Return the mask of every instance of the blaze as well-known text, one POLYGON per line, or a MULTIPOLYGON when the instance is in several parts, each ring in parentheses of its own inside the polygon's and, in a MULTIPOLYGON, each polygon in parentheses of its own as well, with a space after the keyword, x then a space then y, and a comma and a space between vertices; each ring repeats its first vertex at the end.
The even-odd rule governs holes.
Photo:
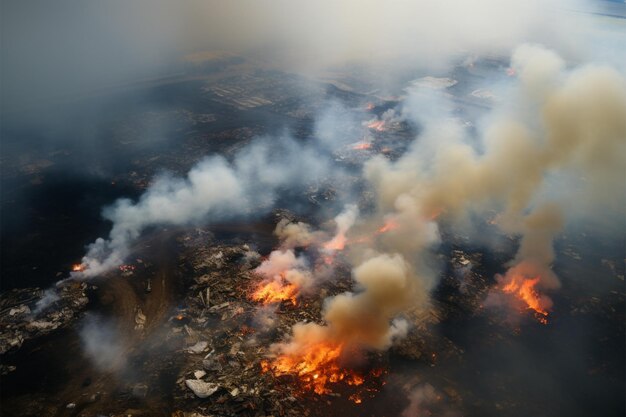
POLYGON ((379 228, 378 231, 379 234, 385 233, 398 228, 400 226, 394 218, 389 218, 382 227, 379 228))
POLYGON ((372 144, 368 142, 361 142, 356 144, 351 148, 354 150, 367 150, 372 148, 372 144))
POLYGON ((323 244, 323 248, 328 251, 340 251, 344 249, 346 245, 347 241, 345 234, 341 233, 339 233, 329 241, 323 244))
POLYGON ((384 131, 385 129, 385 124, 384 120, 375 120, 370 122, 366 125, 369 129, 370 129, 378 131, 384 131))
POLYGON ((515 297, 524 302, 528 309, 530 309, 534 311, 537 318, 542 324, 547 324, 547 318, 549 314, 548 309, 547 311, 548 306, 544 297, 539 293, 535 287, 540 280, 539 276, 532 278, 526 278, 520 275, 516 275, 511 278, 507 284, 502 287, 503 292, 514 295, 515 297))
POLYGON ((328 385, 341 382, 351 385, 358 386, 364 384, 364 377, 351 370, 342 368, 338 363, 344 347, 342 343, 326 342, 320 342, 310 345, 305 351, 298 354, 285 353, 270 361, 262 361, 261 366, 263 372, 272 372, 275 376, 288 375, 295 375, 302 384, 304 389, 311 390, 320 395, 332 392, 328 385))
POLYGON ((251 299, 262 302, 264 304, 270 304, 289 300, 293 305, 297 305, 297 296, 299 292, 298 286, 292 283, 281 282, 276 280, 263 283, 255 290, 251 296, 251 299))
POLYGON ((81 264, 76 264, 72 265, 72 268, 71 268, 73 272, 81 272, 85 270, 86 268, 86 266, 84 264, 80 263, 81 264))

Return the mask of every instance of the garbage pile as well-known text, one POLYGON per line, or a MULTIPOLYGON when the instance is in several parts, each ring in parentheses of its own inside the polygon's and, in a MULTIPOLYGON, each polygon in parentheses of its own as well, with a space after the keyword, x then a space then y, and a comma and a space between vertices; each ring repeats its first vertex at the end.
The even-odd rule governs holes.
MULTIPOLYGON (((86 292, 89 286, 83 282, 75 282, 67 281, 54 288, 44 290, 36 288, 13 289, 0 295, 0 355, 18 350, 24 342, 52 332, 58 329, 67 327, 74 322, 85 308, 89 301, 86 292)), ((2 373, 10 371, 12 367, 3 366, 2 373)))
POLYGON ((270 306, 263 306, 251 300, 250 295, 259 281, 253 270, 261 262, 261 256, 246 246, 208 245, 188 238, 185 243, 189 250, 180 259, 181 268, 189 268, 188 272, 193 281, 181 306, 170 318, 171 332, 182 336, 184 343, 180 350, 187 357, 178 378, 175 399, 178 416, 221 416, 232 415, 255 416, 309 416, 310 401, 326 401, 323 397, 302 390, 295 376, 289 375, 277 377, 270 372, 263 372, 261 363, 271 355, 270 346, 290 333, 291 327, 296 322, 320 322, 322 303, 325 296, 350 290, 351 281, 348 273, 345 280, 339 279, 328 283, 316 296, 302 297, 297 305, 287 302, 270 306), (308 401, 299 401, 305 395, 308 401))

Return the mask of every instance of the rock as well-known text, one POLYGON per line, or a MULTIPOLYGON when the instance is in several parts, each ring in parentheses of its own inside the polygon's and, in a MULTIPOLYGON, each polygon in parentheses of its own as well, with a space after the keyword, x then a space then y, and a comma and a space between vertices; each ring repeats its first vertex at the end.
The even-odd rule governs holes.
POLYGON ((185 380, 185 383, 188 388, 193 391, 196 396, 200 398, 206 398, 210 396, 216 392, 220 387, 217 383, 210 383, 199 380, 187 379, 189 380, 185 380))
POLYGON ((74 409, 76 406, 76 404, 74 403, 68 403, 66 406, 67 409, 74 409))
POLYGON ((206 375, 206 372, 202 370, 197 370, 194 372, 194 376, 196 379, 200 379, 206 375))
POLYGON ((135 330, 142 330, 144 329, 147 318, 140 308, 138 308, 136 312, 135 319, 135 330))
POLYGON ((11 308, 9 312, 9 315, 12 316, 26 314, 30 314, 31 312, 30 308, 26 305, 22 305, 16 308, 11 308))
POLYGON ((198 354, 204 351, 208 346, 208 342, 204 341, 200 341, 195 344, 194 345, 187 348, 187 351, 191 353, 198 354))
POLYGON ((132 389, 132 392, 133 396, 141 398, 145 398, 148 392, 148 387, 146 384, 140 383, 139 384, 135 384, 132 389))

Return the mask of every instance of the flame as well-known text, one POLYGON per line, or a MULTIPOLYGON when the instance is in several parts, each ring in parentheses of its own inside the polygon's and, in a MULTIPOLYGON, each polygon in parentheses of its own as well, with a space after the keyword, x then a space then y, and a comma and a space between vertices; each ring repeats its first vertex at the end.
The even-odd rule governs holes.
POLYGON ((394 218, 389 218, 382 227, 378 229, 378 233, 380 234, 385 233, 396 229, 400 226, 394 218))
POLYGON ((71 270, 74 272, 81 272, 85 270, 87 266, 81 263, 80 264, 76 264, 72 265, 72 266, 71 270))
POLYGON ((548 311, 545 305, 545 300, 537 290, 535 287, 540 280, 539 276, 532 278, 526 278, 520 275, 515 275, 507 284, 502 287, 502 291, 509 294, 512 294, 526 304, 527 308, 533 310, 538 320, 543 324, 547 324, 548 311))
POLYGON ((383 120, 375 120, 368 123, 366 124, 367 128, 372 129, 378 131, 384 131, 385 129, 385 121, 383 120))
POLYGON ((321 342, 310 345, 302 354, 283 354, 271 361, 261 361, 262 372, 272 372, 275 376, 288 375, 296 375, 306 389, 311 390, 320 395, 332 392, 327 385, 341 382, 355 386, 363 385, 364 377, 349 369, 343 369, 339 364, 339 359, 342 353, 343 343, 321 342))
POLYGON ((260 301, 264 304, 269 304, 289 300, 293 305, 297 305, 297 296, 299 292, 298 286, 292 283, 281 282, 276 280, 267 282, 261 284, 251 296, 251 300, 260 301))
POLYGON ((372 148, 372 144, 368 142, 360 142, 353 146, 352 147, 353 150, 367 150, 372 148))
POLYGON ((341 233, 340 233, 335 236, 329 241, 323 244, 323 248, 328 251, 340 251, 344 249, 346 245, 347 241, 345 234, 341 233))
POLYGON ((368 102, 366 106, 366 110, 370 111, 374 109, 375 107, 374 103, 370 102, 368 102))

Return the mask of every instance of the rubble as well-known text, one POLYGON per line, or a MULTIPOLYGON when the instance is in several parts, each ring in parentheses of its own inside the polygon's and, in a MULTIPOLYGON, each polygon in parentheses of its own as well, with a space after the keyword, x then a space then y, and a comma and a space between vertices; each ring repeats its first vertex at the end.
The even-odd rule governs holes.
POLYGON ((212 383, 208 383, 198 379, 189 379, 185 381, 186 386, 191 390, 192 390, 195 395, 200 398, 206 398, 212 395, 220 388, 219 384, 212 383))
POLYGON ((88 287, 86 283, 67 281, 55 288, 44 291, 39 288, 14 289, 0 295, 0 355, 19 349, 25 341, 39 337, 58 329, 67 327, 76 320, 89 302, 86 293, 88 287))

